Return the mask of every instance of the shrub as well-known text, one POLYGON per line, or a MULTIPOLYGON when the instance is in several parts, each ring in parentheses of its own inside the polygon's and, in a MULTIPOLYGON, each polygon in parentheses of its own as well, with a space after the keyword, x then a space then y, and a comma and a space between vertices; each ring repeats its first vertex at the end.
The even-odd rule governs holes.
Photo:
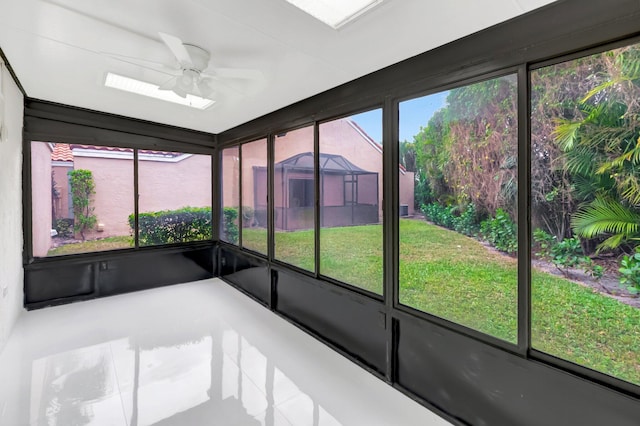
POLYGON ((550 261, 552 258, 551 252, 552 248, 557 242, 556 236, 554 236, 541 229, 537 229, 533 231, 533 239, 536 244, 537 251, 535 253, 539 258, 550 261))
MULTIPOLYGON (((207 207, 202 208, 187 207, 177 210, 169 210, 153 212, 139 213, 139 241, 140 245, 153 245, 205 240, 211 238, 211 228, 212 224, 211 213, 211 209, 207 207)), ((129 225, 133 230, 135 217, 133 214, 129 216, 129 225)))
POLYGON ((441 226, 451 229, 468 236, 476 236, 479 230, 479 226, 476 209, 474 204, 469 204, 459 216, 454 213, 459 209, 456 207, 449 207, 443 206, 437 203, 430 203, 432 204, 422 206, 422 211, 426 218, 435 224, 441 226))
POLYGON ((478 217, 475 206, 472 202, 471 204, 467 205, 465 209, 462 214, 458 217, 454 217, 454 230, 465 235, 470 236, 476 236, 479 230, 478 217))
POLYGON ((433 196, 430 185, 428 180, 424 174, 419 174, 416 179, 414 189, 414 207, 419 208, 424 205, 433 201, 433 196))
POLYGON ((422 210, 425 217, 435 224, 441 226, 451 229, 454 229, 455 223, 455 217, 451 212, 451 208, 441 205, 437 203, 433 203, 422 206, 422 210))
POLYGON ((518 247, 517 240, 517 229, 515 224, 507 213, 499 207, 494 218, 487 219, 480 224, 480 231, 484 239, 486 240, 498 250, 511 254, 516 252, 518 247))
POLYGON ((621 261, 619 271, 621 274, 620 279, 620 283, 626 286, 629 291, 634 294, 640 293, 640 247, 636 247, 634 254, 630 256, 624 255, 621 261))
POLYGON ((571 238, 565 238, 551 247, 552 262, 561 270, 567 270, 570 268, 575 268, 581 266, 585 261, 586 256, 583 255, 579 239, 573 237, 571 238))
POLYGON ((57 231, 57 235, 62 238, 69 238, 73 237, 73 219, 62 218, 55 221, 55 230, 57 231))
POLYGON ((533 234, 533 239, 537 243, 539 251, 535 254, 540 258, 549 261, 555 265, 564 275, 568 277, 570 268, 582 268, 584 272, 597 279, 601 278, 604 272, 603 268, 593 262, 591 258, 583 254, 581 244, 579 239, 575 237, 564 239, 559 242, 557 242, 555 237, 540 229, 536 229, 533 234))
POLYGON ((98 218, 93 214, 94 209, 91 198, 95 193, 95 185, 91 170, 78 169, 69 171, 69 180, 74 216, 74 228, 75 232, 79 232, 83 241, 85 240, 85 232, 95 227, 98 218))
POLYGON ((233 244, 237 244, 239 232, 237 223, 238 213, 238 209, 231 207, 223 207, 223 228, 221 238, 226 241, 233 244))

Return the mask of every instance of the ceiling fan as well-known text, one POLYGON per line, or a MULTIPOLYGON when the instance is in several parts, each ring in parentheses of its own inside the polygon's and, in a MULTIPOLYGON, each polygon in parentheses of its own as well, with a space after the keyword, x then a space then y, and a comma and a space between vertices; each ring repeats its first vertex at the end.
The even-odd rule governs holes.
POLYGON ((171 75, 171 78, 159 86, 159 90, 169 90, 183 98, 190 94, 195 94, 201 97, 209 99, 218 92, 225 94, 242 94, 242 91, 225 81, 233 79, 246 80, 260 80, 263 76, 260 70, 239 68, 221 68, 209 66, 211 56, 209 51, 194 44, 183 42, 179 37, 159 32, 161 39, 171 52, 177 61, 173 66, 161 63, 110 53, 103 53, 117 60, 129 63, 149 69, 171 75))

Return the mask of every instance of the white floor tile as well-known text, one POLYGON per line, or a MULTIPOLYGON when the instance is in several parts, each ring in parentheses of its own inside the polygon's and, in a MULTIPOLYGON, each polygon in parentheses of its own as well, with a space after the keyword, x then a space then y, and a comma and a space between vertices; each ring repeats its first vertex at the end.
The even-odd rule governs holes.
POLYGON ((0 424, 9 426, 38 425, 54 426, 87 425, 141 426, 145 425, 298 426, 358 426, 362 425, 445 426, 449 424, 324 345, 219 280, 213 279, 29 312, 22 316, 0 359, 0 424))

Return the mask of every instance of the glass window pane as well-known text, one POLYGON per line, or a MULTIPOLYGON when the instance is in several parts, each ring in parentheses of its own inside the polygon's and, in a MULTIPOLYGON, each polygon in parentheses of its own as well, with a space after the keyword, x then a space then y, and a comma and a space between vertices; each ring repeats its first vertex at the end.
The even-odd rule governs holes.
POLYGON ((517 214, 517 81, 514 74, 407 101, 400 104, 399 155, 402 164, 399 173, 400 214, 399 233, 400 248, 399 297, 401 303, 510 342, 517 342, 517 228, 515 222, 517 214))
POLYGON ((40 257, 74 254, 133 247, 133 241, 129 218, 134 212, 133 163, 133 153, 131 149, 64 143, 31 142, 33 256, 40 257))
POLYGON ((324 275, 379 294, 383 292, 382 213, 382 110, 378 109, 350 117, 331 121, 320 125, 320 217, 321 224, 320 245, 320 273, 324 275))
POLYGON ((139 223, 139 246, 145 246, 207 240, 211 238, 211 156, 176 152, 138 150, 139 223))
POLYGON ((314 242, 315 244, 314 215, 315 187, 314 182, 314 147, 313 126, 279 134, 275 137, 274 194, 275 248, 275 258, 301 268, 311 271, 315 271, 314 242))
POLYGON ((640 127, 638 123, 640 88, 640 45, 634 45, 534 70, 531 74, 532 102, 531 108, 532 180, 531 190, 532 210, 532 346, 536 349, 640 386, 640 285, 640 236, 637 225, 640 221, 640 170, 638 166, 640 127))
POLYGON ((240 201, 240 192, 239 147, 226 148, 222 152, 221 189, 222 210, 220 228, 220 240, 233 244, 238 244, 239 231, 238 228, 239 221, 238 221, 240 201))
POLYGON ((242 163, 242 243, 243 247, 266 255, 268 251, 267 216, 268 185, 267 156, 267 140, 264 139, 245 144, 241 146, 242 163))

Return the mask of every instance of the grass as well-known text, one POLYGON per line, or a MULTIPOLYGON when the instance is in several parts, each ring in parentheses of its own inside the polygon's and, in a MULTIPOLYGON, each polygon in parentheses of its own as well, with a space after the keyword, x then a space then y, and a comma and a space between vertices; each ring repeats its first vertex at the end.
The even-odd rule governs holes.
MULTIPOLYGON (((486 247, 477 241, 452 231, 415 220, 400 220, 400 303, 461 324, 510 342, 517 342, 517 267, 516 260, 486 247)), ((536 349, 640 385, 640 310, 598 293, 589 288, 544 272, 532 271, 532 345, 536 349)), ((380 225, 321 229, 321 273, 376 293, 382 293, 382 231, 380 225)), ((276 251, 278 259, 313 271, 313 231, 276 232, 276 251)), ((244 245, 259 243, 266 253, 266 230, 245 229, 243 236, 244 245)))
POLYGON ((130 236, 116 236, 76 243, 66 244, 49 250, 47 256, 54 256, 74 254, 118 249, 125 248, 129 248, 133 246, 133 238, 130 236))
MULTIPOLYGON (((452 231, 420 221, 402 219, 400 223, 400 303, 461 324, 510 342, 515 342, 517 335, 517 269, 516 260, 486 247, 477 241, 452 231)), ((532 346, 536 349, 640 385, 640 310, 598 293, 589 288, 554 275, 534 270, 532 274, 532 346)), ((322 274, 382 295, 382 227, 377 225, 322 229, 320 269, 322 274)), ((313 246, 314 234, 310 231, 280 232, 275 233, 276 258, 304 269, 314 270, 313 246)), ((243 246, 265 254, 267 250, 267 234, 265 229, 248 228, 243 230, 243 246)), ((80 244, 82 252, 129 247, 129 237, 116 237, 80 244)), ((54 250, 68 250, 64 254, 70 254, 76 245, 67 245, 54 250)))
MULTIPOLYGON (((382 280, 383 274, 382 253, 382 229, 380 225, 359 226, 321 229, 321 247, 320 274, 342 281, 378 294, 382 294, 382 280)), ((275 232, 275 258, 309 271, 315 271, 314 258, 314 230, 309 230, 290 232, 275 232)), ((266 230, 257 228, 245 228, 243 232, 243 247, 262 253, 267 253, 267 235, 266 230)))

